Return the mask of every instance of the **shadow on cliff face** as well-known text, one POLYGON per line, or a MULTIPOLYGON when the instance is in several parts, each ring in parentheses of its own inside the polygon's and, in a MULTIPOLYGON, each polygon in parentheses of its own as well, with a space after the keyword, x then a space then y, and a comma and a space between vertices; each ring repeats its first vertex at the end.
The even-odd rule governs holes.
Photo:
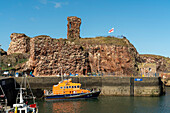
POLYGON ((11 70, 19 70, 23 68, 24 64, 24 63, 28 61, 30 55, 26 53, 14 53, 9 55, 5 54, 4 54, 0 56, 1 67, 2 71, 11 70))

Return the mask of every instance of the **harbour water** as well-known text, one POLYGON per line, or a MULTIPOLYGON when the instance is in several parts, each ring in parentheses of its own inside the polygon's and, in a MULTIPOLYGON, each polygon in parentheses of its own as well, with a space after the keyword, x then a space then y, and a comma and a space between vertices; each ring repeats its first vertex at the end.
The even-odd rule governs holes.
POLYGON ((70 101, 50 102, 46 102, 42 100, 38 100, 39 112, 40 113, 170 113, 170 87, 167 87, 166 89, 166 93, 164 96, 158 97, 125 97, 105 96, 99 96, 98 99, 78 100, 74 101, 70 101))

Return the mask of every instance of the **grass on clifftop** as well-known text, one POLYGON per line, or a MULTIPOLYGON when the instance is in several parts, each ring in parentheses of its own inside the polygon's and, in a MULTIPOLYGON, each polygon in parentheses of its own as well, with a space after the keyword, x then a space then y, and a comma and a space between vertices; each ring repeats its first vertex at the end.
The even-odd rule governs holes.
POLYGON ((165 59, 170 60, 170 58, 158 55, 148 54, 140 54, 141 57, 148 57, 160 59, 162 58, 165 59))
POLYGON ((105 37, 101 37, 89 38, 82 38, 78 40, 73 41, 76 43, 74 44, 87 44, 85 43, 90 44, 110 44, 117 45, 126 46, 127 44, 124 40, 124 39, 114 37, 109 36, 105 37))
POLYGON ((121 38, 119 38, 112 36, 103 37, 103 36, 92 38, 81 38, 76 40, 68 39, 61 39, 63 38, 58 39, 52 38, 46 35, 41 35, 39 36, 33 37, 38 39, 41 40, 43 39, 43 41, 49 41, 49 39, 52 39, 52 41, 57 42, 64 42, 69 41, 73 42, 78 45, 88 44, 92 45, 96 44, 94 45, 99 44, 99 45, 102 44, 110 44, 114 45, 127 46, 127 41, 126 43, 125 39, 121 38))

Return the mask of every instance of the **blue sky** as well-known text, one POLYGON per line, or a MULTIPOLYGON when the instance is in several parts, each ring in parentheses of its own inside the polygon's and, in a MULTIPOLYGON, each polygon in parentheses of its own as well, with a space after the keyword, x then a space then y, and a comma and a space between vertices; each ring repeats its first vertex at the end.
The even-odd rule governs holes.
POLYGON ((137 49, 140 54, 153 54, 165 56, 170 58, 170 51, 169 47, 170 39, 169 32, 170 34, 170 0, 0 0, 0 43, 3 49, 7 50, 10 43, 10 34, 14 32, 19 33, 24 33, 28 36, 33 37, 39 35, 48 35, 54 38, 67 38, 67 16, 76 16, 82 18, 81 30, 81 34, 80 34, 82 38, 87 37, 106 36, 111 35, 116 36, 123 35, 127 37, 130 41, 137 49), (115 31, 109 35, 108 32, 114 26, 115 31))

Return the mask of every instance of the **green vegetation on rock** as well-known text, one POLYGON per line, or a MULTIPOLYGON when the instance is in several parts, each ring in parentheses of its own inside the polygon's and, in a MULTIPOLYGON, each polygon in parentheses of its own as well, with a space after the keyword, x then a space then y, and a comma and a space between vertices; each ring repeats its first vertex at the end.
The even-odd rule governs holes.
POLYGON ((114 37, 108 36, 106 37, 102 37, 88 38, 81 38, 78 40, 74 40, 75 44, 79 44, 77 45, 82 44, 111 44, 116 45, 127 46, 127 44, 124 40, 124 39, 114 37))
POLYGON ((0 56, 1 68, 3 70, 9 70, 13 69, 20 68, 22 63, 25 63, 27 60, 28 62, 29 54, 13 53, 15 54, 7 55, 0 56))

